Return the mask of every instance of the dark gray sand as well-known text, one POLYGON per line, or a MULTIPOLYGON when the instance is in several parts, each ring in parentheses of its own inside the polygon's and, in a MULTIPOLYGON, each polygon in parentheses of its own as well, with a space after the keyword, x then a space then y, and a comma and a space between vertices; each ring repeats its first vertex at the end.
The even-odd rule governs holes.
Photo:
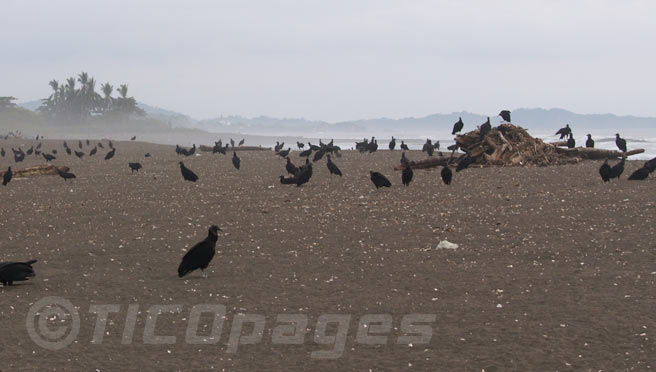
MULTIPOLYGON (((171 146, 116 141, 116 157, 104 162, 106 149, 83 161, 65 154, 59 141, 44 141, 43 150, 59 149, 56 164, 70 166, 77 179, 66 183, 56 175, 17 179, 0 189, 0 261, 37 259, 35 280, 0 289, 0 371, 406 371, 517 371, 647 370, 654 367, 656 318, 656 176, 642 183, 625 180, 642 162, 628 162, 622 181, 602 184, 597 171, 601 162, 590 161, 571 166, 468 169, 455 175, 451 186, 442 185, 438 169, 415 171, 415 181, 407 188, 401 185, 401 173, 392 170, 402 153, 383 151, 371 155, 348 152, 335 160, 345 177, 329 176, 324 159, 314 165, 314 178, 302 188, 279 184, 285 161, 269 152, 241 152, 241 171, 234 170, 229 157, 206 153, 182 159, 171 146), (80 331, 72 344, 56 352, 41 348, 29 337, 25 320, 32 304, 48 296, 60 296, 75 305, 80 317, 80 331), (227 312, 220 340, 210 345, 194 345, 184 342, 190 310, 196 304, 224 304, 227 312), (203 277, 199 271, 179 280, 176 270, 184 251, 205 237, 210 223, 222 226, 216 256, 203 277), (337 359, 318 359, 311 353, 335 347, 314 342, 317 318, 323 314, 351 315, 344 350, 337 359), (267 321, 261 343, 240 346, 235 354, 226 347, 236 314, 262 314, 267 321), (302 314, 308 317, 307 334, 302 345, 275 345, 271 336, 278 314, 302 314), (397 345, 404 314, 436 314, 429 344, 397 345), (366 314, 390 314, 394 324, 385 345, 368 345, 357 342, 358 321, 366 314), (155 345, 143 343, 147 309, 152 305, 183 305, 180 314, 163 314, 157 321, 156 334, 176 336, 175 344, 155 345), (91 344, 97 316, 88 311, 91 304, 118 304, 121 310, 110 315, 102 344, 91 344), (122 344, 128 306, 140 305, 132 343, 122 344), (394 187, 376 191, 369 179, 369 170, 378 170, 390 178, 394 187), (197 183, 183 182, 177 161, 181 160, 201 177, 197 183), (457 250, 436 250, 437 243, 444 239, 460 245, 457 250), (144 169, 132 175, 127 162, 141 161, 144 169)), ((0 141, 8 155, 0 160, 2 170, 14 165, 9 147, 22 143, 25 150, 35 141, 0 141)), ((44 163, 31 156, 17 167, 44 163)), ((71 319, 50 319, 53 330, 71 319)), ((198 331, 209 333, 211 315, 198 331)), ((407 157, 417 159, 426 156, 413 150, 407 157)), ((291 158, 299 165, 298 151, 291 158)))

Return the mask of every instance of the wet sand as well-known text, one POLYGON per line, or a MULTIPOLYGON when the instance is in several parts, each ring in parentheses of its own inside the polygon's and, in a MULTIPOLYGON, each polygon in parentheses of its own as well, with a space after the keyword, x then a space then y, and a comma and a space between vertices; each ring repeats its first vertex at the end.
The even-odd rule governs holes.
MULTIPOLYGON (((335 160, 345 177, 330 176, 323 160, 315 164, 313 180, 301 188, 279 184, 278 177, 284 173, 284 161, 270 152, 240 152, 242 170, 234 170, 229 156, 206 153, 182 159, 171 146, 116 141, 117 153, 113 160, 103 161, 106 149, 83 161, 65 154, 59 141, 44 141, 43 150, 59 149, 56 165, 68 165, 78 178, 66 183, 56 175, 16 179, 1 189, 0 261, 37 259, 35 280, 0 289, 0 371, 258 371, 435 371, 439 370, 496 371, 523 370, 561 371, 650 369, 654 367, 656 316, 656 226, 656 177, 640 183, 625 180, 642 162, 628 162, 622 181, 602 184, 597 172, 600 161, 558 167, 496 168, 471 169, 455 174, 452 186, 442 185, 438 170, 416 170, 414 183, 403 188, 400 173, 392 170, 402 153, 385 151, 365 155, 348 151, 335 160), (36 345, 27 333, 26 319, 30 306, 46 296, 60 296, 78 307, 81 327, 75 342, 59 351, 48 351, 36 345), (213 345, 191 345, 184 342, 190 307, 199 304, 224 304, 227 312, 220 341, 213 345), (339 359, 313 359, 312 352, 332 349, 313 340, 318 316, 324 314, 351 314, 345 348, 339 359), (184 251, 206 236, 208 225, 216 223, 222 227, 216 256, 203 277, 199 271, 179 280, 176 270, 184 251), (240 346, 235 354, 226 350, 233 318, 240 313, 264 315, 267 323, 261 343, 240 346), (304 314, 309 318, 307 334, 302 345, 278 345, 271 341, 278 314, 304 314), (358 321, 366 314, 391 314, 394 326, 385 345, 367 345, 357 342, 358 321), (429 344, 397 345, 404 314, 436 314, 429 344), (183 305, 180 314, 166 314, 158 319, 156 333, 178 338, 174 345, 149 345, 142 341, 150 305, 183 305), (102 344, 91 344, 97 316, 89 312, 90 304, 119 304, 120 312, 110 315, 102 344), (140 305, 132 344, 122 344, 129 304, 140 305), (369 180, 368 170, 377 170, 391 178, 393 188, 376 190, 369 180), (201 177, 196 184, 183 181, 177 162, 181 160, 201 177), (457 250, 436 250, 441 239, 460 245, 457 250), (127 162, 140 161, 145 169, 132 175, 127 162)), ((35 141, 0 141, 8 155, 0 160, 0 170, 14 165, 9 147, 21 145, 27 150, 35 141)), ((29 156, 18 168, 44 162, 29 156)), ((423 159, 423 153, 410 151, 409 159, 423 159)), ((297 151, 291 158, 300 165, 297 151)))

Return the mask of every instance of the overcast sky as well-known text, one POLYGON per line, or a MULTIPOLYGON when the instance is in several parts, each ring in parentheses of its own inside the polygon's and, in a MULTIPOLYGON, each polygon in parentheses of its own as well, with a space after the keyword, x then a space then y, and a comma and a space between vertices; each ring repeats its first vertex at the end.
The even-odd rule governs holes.
POLYGON ((202 118, 229 115, 295 117, 333 121, 363 118, 420 116, 464 110, 495 115, 503 108, 538 107, 559 107, 582 113, 608 113, 656 116, 656 1, 383 1, 330 0, 248 1, 71 1, 3 0, 0 9, 0 95, 14 95, 22 102, 49 96, 48 81, 55 78, 61 81, 84 70, 101 82, 128 83, 130 94, 143 102, 202 118))

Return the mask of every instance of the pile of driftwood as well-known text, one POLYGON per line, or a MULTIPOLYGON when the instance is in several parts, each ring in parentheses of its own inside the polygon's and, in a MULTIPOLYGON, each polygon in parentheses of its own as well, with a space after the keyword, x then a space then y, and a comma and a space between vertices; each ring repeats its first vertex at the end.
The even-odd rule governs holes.
MULTIPOLYGON (((458 148, 466 154, 456 153, 447 154, 409 163, 412 167, 417 169, 435 167, 458 162, 461 157, 468 156, 472 158, 472 165, 489 166, 523 166, 530 165, 541 166, 577 163, 584 159, 614 159, 637 154, 644 152, 644 149, 637 149, 623 153, 619 151, 579 147, 570 149, 562 146, 567 146, 566 142, 547 143, 538 138, 532 137, 524 128, 511 124, 502 124, 491 129, 484 137, 478 129, 461 135, 457 135, 455 139, 458 148)), ((394 169, 403 169, 402 165, 394 169)))
MULTIPOLYGON (((56 166, 49 164, 43 164, 21 169, 12 169, 13 177, 27 177, 45 175, 58 175, 57 169, 62 172, 68 172, 71 168, 64 166, 56 166)), ((0 178, 4 175, 5 171, 0 171, 0 178)))

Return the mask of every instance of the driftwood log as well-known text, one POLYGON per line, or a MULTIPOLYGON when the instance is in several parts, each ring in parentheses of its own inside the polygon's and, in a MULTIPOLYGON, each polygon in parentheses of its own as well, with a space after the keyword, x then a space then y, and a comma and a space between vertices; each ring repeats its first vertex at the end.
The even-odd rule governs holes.
MULTIPOLYGON (((586 159, 614 159, 643 153, 645 149, 637 149, 623 153, 613 150, 591 149, 579 147, 571 149, 559 147, 567 142, 547 143, 538 138, 532 137, 525 129, 515 125, 507 123, 493 128, 483 137, 478 129, 461 135, 457 135, 455 140, 460 150, 466 152, 473 160, 473 165, 486 166, 519 166, 534 165, 541 166, 577 163, 586 159)), ((411 167, 419 169, 446 165, 451 157, 445 156, 440 156, 410 163, 411 167)), ((453 162, 457 162, 462 155, 453 157, 453 162)), ((400 170, 405 167, 398 165, 395 169, 400 170)))
MULTIPOLYGON (((68 172, 71 168, 64 166, 55 166, 51 164, 43 164, 21 169, 12 169, 13 177, 27 177, 45 175, 58 175, 57 169, 63 172, 68 172)), ((0 176, 3 176, 6 171, 0 172, 0 176)))
MULTIPOLYGON (((271 150, 273 149, 264 147, 256 146, 239 146, 234 148, 234 151, 273 151, 271 150)), ((207 152, 212 152, 213 150, 213 146, 200 145, 199 147, 200 151, 207 152)), ((229 147, 227 151, 233 151, 233 147, 229 147)))

